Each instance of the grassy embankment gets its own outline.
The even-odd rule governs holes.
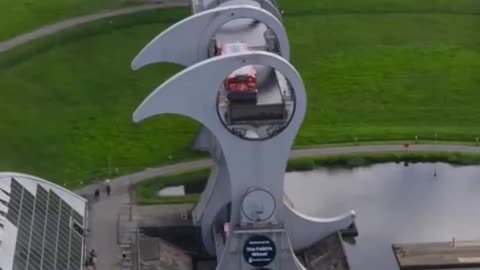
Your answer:
[[[480,25],[480,4],[476,0],[448,1],[386,0],[350,1],[301,1],[285,0],[280,2],[285,10],[285,21],[292,49],[292,62],[300,71],[307,87],[308,103],[307,115],[296,141],[296,147],[333,143],[352,142],[356,137],[362,144],[370,141],[411,140],[417,135],[421,140],[432,140],[437,133],[438,140],[474,142],[480,134],[480,91],[480,36],[478,32]],[[191,120],[175,116],[156,118],[137,125],[132,124],[131,115],[140,102],[157,86],[182,68],[169,64],[154,65],[136,72],[130,71],[130,61],[147,42],[169,25],[188,14],[188,10],[175,9],[115,18],[113,22],[103,21],[43,40],[0,56],[0,123],[0,148],[4,157],[0,162],[0,170],[18,171],[35,174],[66,185],[71,188],[109,175],[109,168],[119,168],[120,175],[147,167],[199,157],[187,148],[199,126]]]
[[[0,41],[6,40],[15,36],[35,29],[45,25],[53,23],[73,17],[92,13],[100,11],[114,9],[128,6],[141,4],[141,1],[129,0],[39,0],[0,0]]]
[[[426,153],[400,152],[398,153],[364,154],[331,156],[327,157],[313,157],[294,159],[290,160],[287,167],[287,171],[308,171],[322,166],[348,168],[352,168],[379,163],[394,162],[435,162],[433,161],[446,162],[458,165],[471,165],[480,163],[480,155],[476,154],[448,153]],[[137,205],[168,204],[196,203],[199,198],[199,194],[189,192],[189,189],[197,191],[202,189],[201,187],[206,184],[210,171],[209,169],[205,169],[150,179],[142,183],[136,185],[136,193]],[[159,196],[158,191],[166,187],[183,185],[187,188],[185,196]]]

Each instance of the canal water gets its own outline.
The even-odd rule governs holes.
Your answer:
[[[318,217],[331,217],[352,210],[356,211],[359,234],[354,243],[344,243],[352,270],[395,270],[399,269],[391,247],[392,243],[451,241],[454,236],[456,241],[467,240],[480,240],[480,166],[457,166],[441,163],[419,163],[415,164],[395,163],[388,163],[351,169],[328,169],[324,168],[308,172],[292,172],[287,174],[285,184],[286,192],[296,209],[306,214]]]

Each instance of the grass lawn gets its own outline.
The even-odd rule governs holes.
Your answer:
[[[285,21],[292,49],[292,61],[301,73],[307,87],[309,101],[307,116],[297,139],[298,146],[352,141],[355,136],[360,141],[413,139],[416,134],[422,139],[432,139],[435,132],[440,140],[473,141],[480,135],[480,34],[480,15],[480,1],[379,0],[357,1],[304,1],[297,7],[293,5],[294,0],[285,0],[280,3],[286,10]],[[112,24],[102,22],[45,40],[0,56],[0,123],[0,148],[4,157],[0,162],[0,170],[10,170],[31,173],[74,187],[81,181],[107,175],[107,166],[120,168],[120,174],[147,167],[199,156],[189,152],[188,147],[199,125],[183,117],[169,116],[153,119],[137,125],[131,124],[131,113],[153,89],[181,68],[170,64],[156,65],[134,72],[129,67],[132,59],[144,45],[163,29],[190,11],[177,9],[173,11],[158,11],[116,19]]]
[[[80,181],[87,183],[95,177],[107,175],[109,165],[120,168],[120,173],[135,171],[167,161],[173,162],[194,157],[187,149],[198,125],[194,122],[184,118],[172,116],[138,125],[131,123],[132,113],[145,96],[162,81],[181,69],[175,65],[156,66],[137,72],[130,71],[130,61],[151,37],[189,12],[183,8],[165,11],[156,11],[127,17],[122,20],[114,20],[112,24],[103,21],[82,29],[15,51],[0,59],[0,84],[2,104],[0,108],[0,150],[6,158],[0,159],[0,170],[17,171],[35,174],[74,187],[79,185]],[[133,22],[143,24],[137,27],[130,27]],[[158,23],[149,24],[153,18]],[[172,154],[172,160],[167,159]]]
[[[137,3],[140,1],[126,0],[13,0],[0,0],[0,41],[8,39],[22,33],[30,31],[47,24],[53,23],[59,21],[75,16],[87,14],[101,10],[118,8]]]
[[[302,75],[308,90],[308,113],[297,143],[302,145],[320,142],[353,141],[354,136],[362,140],[378,140],[413,139],[416,134],[421,138],[433,139],[435,132],[440,139],[473,141],[480,133],[480,96],[478,90],[480,86],[480,35],[475,34],[480,24],[480,16],[391,14],[387,15],[353,15],[286,17],[286,23],[293,49],[291,59]]]
[[[448,0],[364,0],[360,1],[356,0],[344,0],[340,1],[334,0],[304,0],[300,1],[290,0],[277,0],[287,16],[290,15],[316,15],[321,14],[326,15],[331,14],[358,13],[362,14],[367,13],[447,13],[476,14],[480,14],[480,3],[476,0],[458,0],[456,1]]]

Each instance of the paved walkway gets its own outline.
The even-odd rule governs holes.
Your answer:
[[[97,265],[97,270],[118,270],[119,264],[121,260],[121,251],[118,244],[117,229],[117,219],[122,210],[128,206],[129,201],[129,197],[128,193],[111,195],[108,199],[102,198],[97,202],[93,204],[89,214],[89,226],[90,232],[87,238],[87,246],[89,250],[93,248],[98,256]]]
[[[98,20],[109,18],[121,15],[131,14],[148,10],[172,7],[188,7],[190,2],[183,0],[168,0],[161,3],[153,4],[149,4],[127,8],[107,11],[78,17],[59,22],[54,24],[48,25],[28,33],[26,33],[0,43],[0,53],[2,53],[37,39],[43,38],[84,24]]]
[[[212,160],[208,159],[196,160],[198,161],[183,162],[172,165],[163,166],[154,168],[148,168],[142,171],[128,175],[118,177],[111,180],[112,193],[126,193],[129,185],[138,183],[148,179],[175,173],[207,168],[213,165]],[[339,155],[343,155],[361,153],[378,153],[399,152],[406,151],[403,145],[399,143],[398,145],[381,145],[359,146],[337,147],[324,147],[309,149],[299,149],[291,151],[291,158]],[[451,152],[474,153],[480,153],[480,146],[449,145],[439,144],[411,144],[408,150],[410,152]],[[90,185],[78,190],[77,193],[84,194],[92,194],[98,185]]]
[[[117,219],[120,213],[128,208],[130,201],[128,191],[129,186],[146,180],[151,178],[165,175],[210,167],[214,163],[209,159],[185,162],[154,168],[148,168],[143,171],[111,179],[110,184],[112,188],[112,195],[107,198],[102,189],[102,196],[98,202],[93,203],[90,215],[90,224],[91,232],[87,244],[88,248],[94,248],[99,256],[98,265],[97,269],[106,270],[116,270],[120,269],[118,265],[121,257],[121,252],[117,242]],[[363,153],[382,153],[406,151],[402,144],[394,145],[357,146],[347,147],[330,147],[310,149],[293,150],[291,154],[292,158],[321,156],[354,154]],[[410,145],[408,152],[451,152],[474,153],[480,153],[480,147],[471,146],[449,145]],[[77,193],[86,194],[92,194],[99,185],[91,185],[77,191]]]

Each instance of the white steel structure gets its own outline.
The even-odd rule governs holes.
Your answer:
[[[134,113],[133,120],[138,122],[155,115],[168,114],[184,115],[200,122],[203,126],[195,142],[195,148],[209,151],[216,163],[200,201],[193,212],[194,222],[201,227],[204,245],[211,254],[217,256],[217,269],[249,269],[253,266],[277,269],[304,269],[294,255],[294,251],[300,251],[311,246],[333,232],[347,228],[353,222],[355,215],[354,211],[332,218],[314,218],[301,214],[284,201],[283,180],[290,151],[305,114],[307,101],[303,82],[299,74],[289,62],[290,50],[286,33],[275,2],[267,0],[255,1],[248,0],[210,1],[192,1],[193,15],[175,24],[159,35],[146,46],[133,61],[132,67],[136,69],[149,64],[163,62],[174,62],[188,67],[169,79],[148,96]],[[272,101],[271,88],[282,95],[281,108],[285,108],[286,116],[281,127],[272,132],[264,132],[258,121],[254,121],[254,127],[240,136],[225,122],[219,101],[219,87],[228,75],[238,69],[248,65],[264,67],[266,80],[275,82],[266,84],[268,89],[260,89],[259,96],[267,102]],[[249,44],[252,51],[218,56],[213,52],[224,43],[236,41]],[[246,108],[254,111],[264,105],[258,103]],[[229,223],[228,234],[224,234],[224,223]]]

